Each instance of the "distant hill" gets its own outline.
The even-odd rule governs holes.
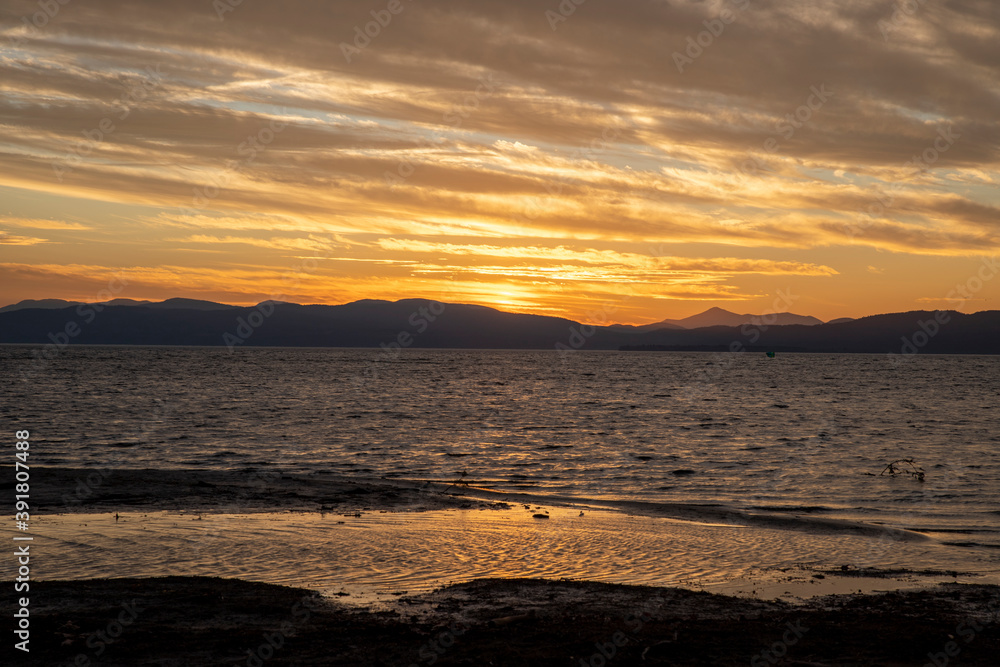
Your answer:
[[[146,302],[147,306],[151,308],[164,309],[185,309],[209,311],[225,310],[229,310],[240,307],[224,304],[216,303],[211,301],[180,298],[172,298],[158,303]]]
[[[753,315],[748,313],[741,315],[719,308],[710,308],[704,312],[677,320],[668,320],[635,326],[624,324],[614,324],[613,328],[623,331],[657,331],[661,329],[701,329],[705,327],[737,327],[746,324],[766,324],[783,326],[787,324],[799,324],[810,326],[823,323],[823,321],[808,315],[797,315],[793,313],[773,313],[766,315]]]
[[[940,312],[913,311],[904,313],[877,315],[844,322],[815,325],[712,327],[681,331],[661,331],[635,337],[637,342],[626,345],[623,349],[670,350],[722,350],[737,343],[744,349],[757,350],[838,353],[857,353],[1000,354],[1000,311],[985,311],[969,315],[951,311]]]
[[[20,302],[2,307],[0,307],[0,313],[17,310],[33,308],[40,309],[61,309],[83,303],[78,301],[69,301],[61,299],[50,299],[36,300],[28,299]]]
[[[398,301],[364,300],[338,306],[290,304],[266,302],[250,308],[172,299],[160,304],[137,306],[103,306],[99,313],[90,304],[61,309],[24,309],[0,313],[0,343],[22,343],[43,344],[53,342],[50,333],[58,339],[71,322],[81,329],[70,342],[83,344],[285,346],[376,347],[384,345],[472,348],[552,348],[557,341],[569,341],[571,327],[581,327],[578,323],[563,318],[507,313],[479,305],[444,304],[422,299],[406,299]]]
[[[756,314],[738,314],[717,307],[713,307],[701,313],[681,319],[668,319],[655,323],[637,326],[623,325],[612,325],[616,329],[645,332],[666,329],[692,329],[716,326],[723,326],[732,327],[747,324],[789,325],[797,324],[802,325],[813,325],[822,324],[822,321],[814,317],[798,315],[790,313]]]
[[[691,329],[718,326],[736,327],[746,324],[755,324],[766,323],[772,325],[790,325],[794,324],[807,325],[823,324],[821,320],[810,316],[803,316],[790,313],[778,313],[766,315],[744,314],[738,314],[716,307],[699,314],[678,320],[665,320],[664,323],[670,323],[686,329]]]
[[[154,308],[182,308],[202,310],[223,310],[237,307],[208,301],[180,298],[171,298],[159,303],[146,300],[136,300],[119,298],[108,301],[95,303],[104,306],[142,306]],[[0,308],[0,313],[28,309],[61,309],[81,305],[85,302],[56,299],[31,300],[29,299]]]
[[[653,331],[661,329],[670,329],[679,330],[685,328],[669,321],[662,321],[660,322],[644,325],[633,325],[615,324],[608,327],[610,329],[626,332],[642,332]]]
[[[171,299],[158,304],[121,305],[72,304],[62,309],[50,306],[28,307],[0,312],[0,343],[47,344],[184,345],[245,347],[250,346],[377,347],[393,350],[401,347],[577,350],[581,349],[684,350],[752,350],[881,353],[907,351],[907,346],[924,353],[1000,354],[1000,311],[986,311],[970,315],[921,311],[882,315],[824,324],[805,319],[809,324],[775,324],[750,320],[736,326],[719,325],[699,328],[597,327],[549,316],[508,313],[479,305],[445,304],[423,299],[406,299],[398,301],[366,300],[335,306],[265,302],[250,308],[186,299]]]

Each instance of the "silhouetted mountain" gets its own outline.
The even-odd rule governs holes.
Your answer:
[[[0,343],[67,343],[79,344],[286,346],[376,347],[384,344],[422,347],[551,348],[556,341],[569,339],[571,326],[580,326],[570,320],[542,316],[506,313],[482,306],[458,304],[446,305],[420,298],[397,301],[364,300],[338,306],[285,304],[266,302],[247,308],[197,302],[194,307],[171,307],[178,299],[151,306],[111,306],[87,303],[64,309],[23,309],[0,314]]]
[[[826,324],[839,324],[847,322],[855,321],[855,318],[845,317],[829,320]]]
[[[796,324],[807,325],[822,324],[822,321],[814,317],[798,315],[790,313],[775,313],[766,315],[738,314],[717,307],[713,307],[701,313],[682,319],[666,319],[656,323],[636,326],[626,325],[615,325],[611,327],[622,331],[647,332],[665,329],[692,329],[716,326],[725,326],[732,327],[747,324],[788,325]]]
[[[147,300],[138,300],[123,298],[118,298],[103,302],[97,302],[101,305],[110,306],[150,306],[155,305],[154,302]]]
[[[142,306],[155,308],[210,310],[224,310],[238,307],[209,301],[181,298],[171,298],[161,302],[155,302],[147,300],[137,300],[122,298],[118,298],[108,301],[95,303],[102,306]],[[0,308],[0,313],[33,308],[50,309],[61,309],[81,305],[85,302],[56,299],[32,300],[29,299]]]
[[[654,331],[660,329],[672,329],[679,330],[685,328],[678,325],[670,323],[669,321],[663,321],[645,325],[635,325],[615,324],[608,327],[609,329],[627,332],[641,332]]]
[[[181,298],[171,298],[159,303],[147,302],[148,307],[162,309],[181,309],[204,310],[227,310],[239,307],[210,301]],[[115,305],[110,302],[109,305]]]
[[[624,347],[631,349],[682,350],[706,349],[717,350],[736,349],[838,353],[886,353],[909,354],[917,352],[935,354],[963,353],[972,354],[1000,354],[1000,311],[985,311],[969,315],[951,311],[914,311],[872,316],[846,322],[811,325],[712,327],[681,331],[663,331],[636,336],[637,341]]]
[[[69,301],[61,299],[47,299],[39,300],[27,299],[14,304],[8,305],[0,308],[0,313],[29,308],[48,309],[62,309],[82,303],[77,301]]]
[[[630,330],[620,327],[590,327],[563,318],[502,312],[488,307],[410,299],[398,301],[366,300],[335,306],[264,302],[252,308],[181,299],[173,299],[158,304],[136,305],[81,304],[65,308],[25,308],[0,313],[0,343],[56,344],[195,345],[242,347],[251,346],[382,347],[393,351],[399,347],[443,348],[586,349],[751,350],[882,353],[918,351],[926,353],[1000,353],[1000,311],[987,311],[970,315],[919,311],[875,316],[838,323],[785,325],[747,322],[739,326],[717,326],[689,329]]]
[[[662,323],[670,323],[686,329],[691,329],[718,326],[736,327],[746,324],[789,325],[797,324],[804,325],[811,325],[822,324],[822,320],[809,316],[803,316],[790,313],[775,313],[766,315],[738,314],[719,308],[713,307],[699,314],[678,320],[666,320]]]

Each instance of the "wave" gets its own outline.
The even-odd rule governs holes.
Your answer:
[[[959,547],[970,548],[984,548],[997,550],[1000,549],[1000,544],[992,543],[987,543],[968,541],[944,541],[942,544]]]
[[[768,511],[750,511],[723,504],[666,503],[658,502],[596,499],[580,497],[517,492],[511,493],[476,487],[462,490],[466,495],[539,504],[559,504],[616,510],[632,515],[651,516],[698,523],[718,523],[740,526],[752,526],[809,532],[827,535],[838,534],[860,535],[907,542],[927,542],[934,541],[928,536],[910,529],[868,523],[854,520],[808,516],[787,513],[793,511],[813,513],[833,509],[819,506],[804,506],[805,508],[772,508]]]

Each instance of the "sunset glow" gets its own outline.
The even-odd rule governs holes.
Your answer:
[[[267,299],[333,304],[362,299],[430,298],[596,322],[601,318],[638,324],[688,316],[716,305],[740,313],[766,311],[780,290],[796,295],[791,311],[828,318],[954,306],[946,296],[1000,248],[999,9],[991,2],[924,3],[905,16],[890,2],[585,2],[566,16],[555,1],[404,2],[389,16],[385,2],[171,3],[69,2],[41,21],[37,2],[5,2],[0,22],[0,305],[44,297],[94,301],[116,274],[128,281],[119,298],[160,300],[177,296],[248,305]],[[995,308],[1000,286],[989,281],[960,305],[966,313]],[[733,21],[712,23],[731,10]]]

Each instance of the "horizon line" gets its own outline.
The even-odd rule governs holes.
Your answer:
[[[303,303],[274,299],[265,299],[252,303],[236,304],[191,297],[175,296],[160,300],[118,297],[104,301],[87,301],[49,297],[42,299],[23,299],[17,302],[0,306],[1,310],[27,302],[62,301],[72,305],[103,305],[118,301],[131,302],[119,305],[126,306],[132,304],[140,306],[145,304],[154,305],[173,300],[195,301],[236,308],[251,308],[267,302],[288,305],[338,307],[366,301],[379,301],[389,303],[396,303],[413,300],[438,302],[453,305],[467,305],[484,307],[508,314],[522,314],[563,319],[587,325],[609,326],[628,326],[639,327],[679,321],[702,315],[713,310],[718,310],[734,315],[760,317],[785,314],[816,319],[821,324],[826,324],[840,320],[856,321],[868,317],[915,312],[963,312],[952,309],[915,309],[876,313],[854,317],[850,316],[837,317],[826,320],[807,314],[794,313],[790,311],[767,311],[759,313],[739,313],[716,306],[711,306],[692,315],[681,317],[667,317],[646,323],[610,322],[601,324],[559,316],[522,310],[509,310],[490,304],[462,302],[447,302],[425,297],[404,297],[399,299],[375,298],[368,297],[340,303]],[[964,314],[972,314],[991,311],[985,309]]]

